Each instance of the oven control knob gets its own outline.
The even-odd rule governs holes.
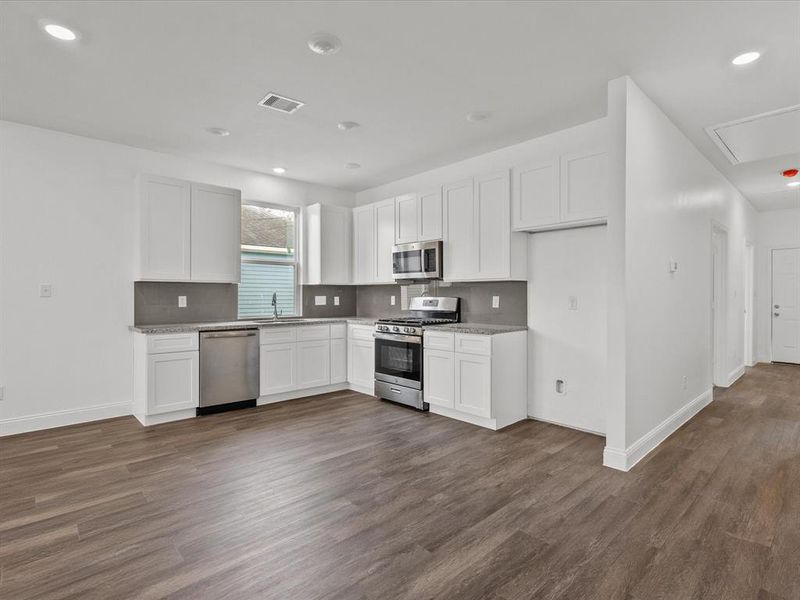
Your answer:
[[[391,329],[395,332],[399,332],[400,330],[400,328],[396,326],[395,326]]]
[[[404,330],[405,333],[413,333],[414,331],[414,329],[410,327],[405,327]]]

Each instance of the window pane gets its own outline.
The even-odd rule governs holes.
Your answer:
[[[294,275],[295,265],[291,264],[284,265],[266,264],[247,262],[247,253],[242,253],[241,280],[239,287],[239,318],[248,318],[272,316],[273,312],[271,301],[273,293],[277,293],[279,315],[282,309],[284,315],[293,315],[295,308],[295,298]]]
[[[241,223],[242,229],[241,242],[243,251],[269,255],[269,260],[295,260],[295,211],[287,210],[242,204]]]

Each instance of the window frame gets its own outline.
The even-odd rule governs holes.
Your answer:
[[[302,212],[300,207],[254,200],[248,200],[242,199],[241,206],[252,206],[294,213],[294,258],[290,260],[263,259],[242,259],[242,253],[246,251],[240,239],[239,250],[241,264],[258,264],[284,266],[293,265],[294,308],[291,314],[281,315],[289,317],[302,317],[302,286],[300,285],[301,251],[302,244],[300,235],[302,230],[301,225]],[[272,314],[268,313],[257,316],[242,317],[239,313],[239,291],[237,288],[237,320],[246,320],[266,318],[271,318]]]

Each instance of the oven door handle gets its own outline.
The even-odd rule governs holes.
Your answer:
[[[395,334],[377,333],[373,333],[373,337],[376,339],[379,339],[404,342],[418,345],[422,343],[422,338],[417,336],[411,336]]]

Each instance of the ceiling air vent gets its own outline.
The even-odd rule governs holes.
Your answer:
[[[305,104],[305,103],[272,93],[268,93],[258,104],[261,106],[289,114],[293,113]]]

